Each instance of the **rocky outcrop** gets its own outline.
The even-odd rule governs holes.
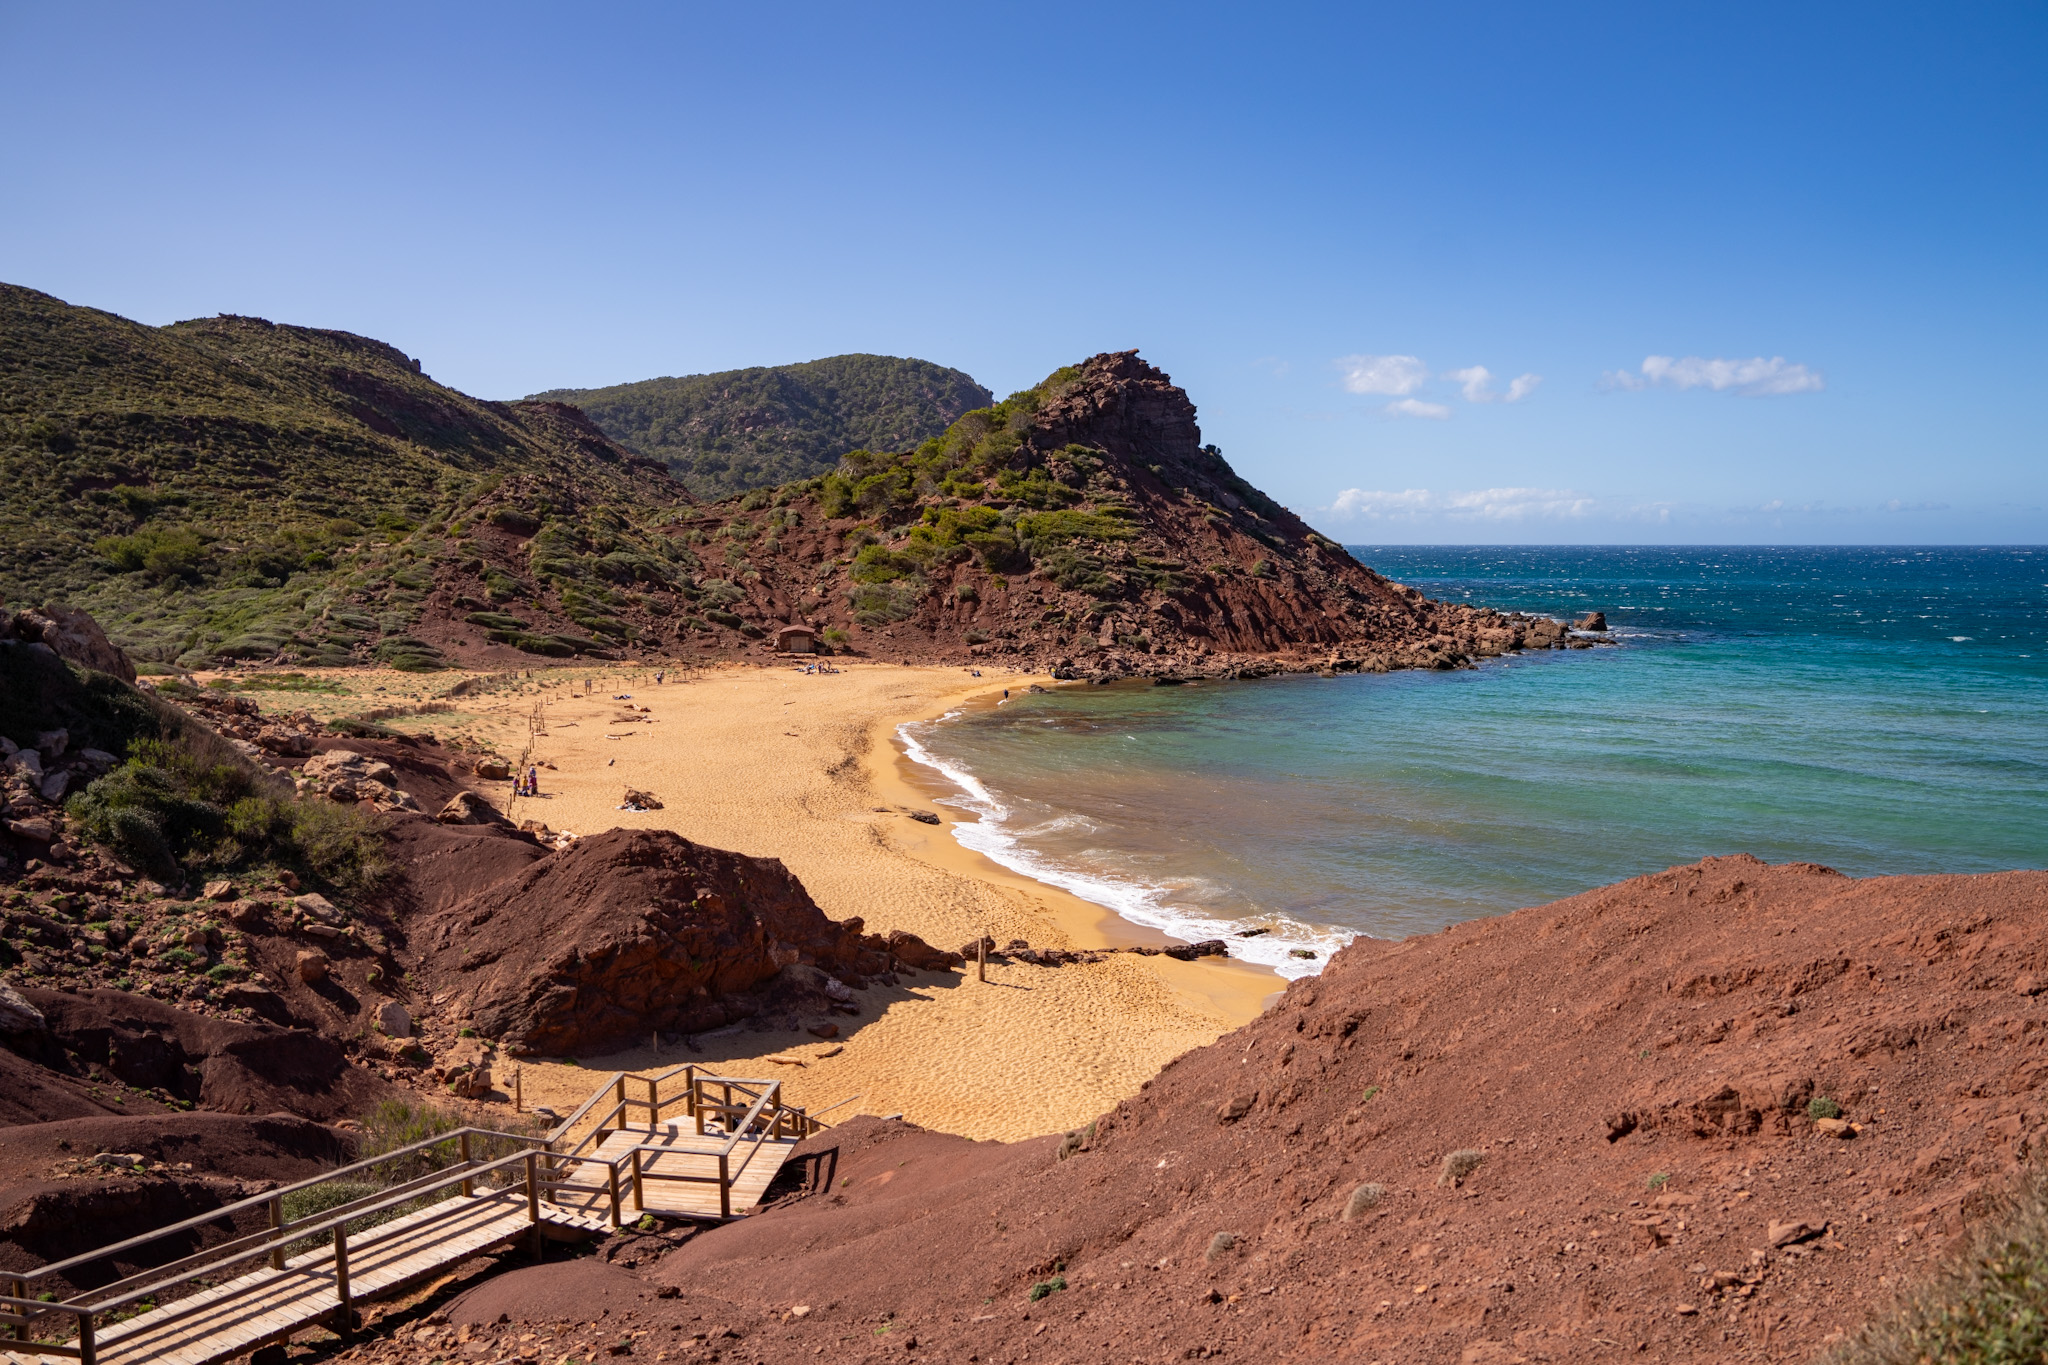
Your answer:
[[[879,972],[934,962],[934,950],[910,936],[894,941],[863,934],[860,920],[830,921],[780,862],[708,848],[666,831],[612,830],[543,857],[517,874],[414,925],[413,937],[425,981],[449,1012],[514,1051],[575,1054],[645,1040],[653,1031],[686,1035],[755,1016],[825,1013],[840,995]]]
[[[84,610],[51,603],[41,608],[9,613],[0,608],[0,637],[44,644],[63,659],[132,683],[137,679],[136,669],[125,653],[110,641],[95,619]]]

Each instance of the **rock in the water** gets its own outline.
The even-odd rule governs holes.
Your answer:
[[[1608,630],[1608,624],[1603,612],[1595,611],[1586,614],[1575,621],[1573,628],[1577,630],[1595,632],[1604,632]]]
[[[1191,944],[1171,946],[1164,950],[1164,955],[1185,961],[1190,961],[1203,957],[1228,957],[1228,949],[1224,941],[1211,939]]]

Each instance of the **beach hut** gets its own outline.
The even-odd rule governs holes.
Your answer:
[[[774,637],[776,652],[806,654],[814,652],[816,632],[812,627],[800,623],[787,625],[777,630]]]

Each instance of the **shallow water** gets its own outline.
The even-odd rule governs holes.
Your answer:
[[[1298,976],[1352,935],[1399,936],[1566,895],[1710,854],[1746,851],[1770,861],[1815,860],[1851,873],[1968,872],[2048,865],[2048,549],[1621,549],[1353,547],[1360,560],[1433,596],[1563,616],[1604,609],[1617,645],[1493,660],[1475,670],[1155,687],[1070,688],[903,730],[913,757],[946,771],[980,822],[953,826],[962,843],[1146,924],[1198,939],[1265,925],[1265,936],[1233,940],[1233,953]]]

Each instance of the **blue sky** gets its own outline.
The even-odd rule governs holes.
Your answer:
[[[911,6],[49,6],[0,1],[0,278],[153,323],[226,311],[357,331],[400,345],[443,382],[489,397],[870,350],[952,363],[1004,393],[1092,351],[1138,347],[1190,391],[1211,438],[1250,479],[1346,542],[2040,542],[2048,539],[2044,382],[2048,6],[2009,5]]]

